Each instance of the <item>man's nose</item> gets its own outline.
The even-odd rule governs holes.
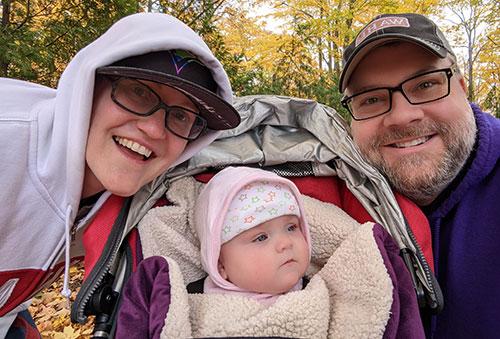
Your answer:
[[[396,91],[392,93],[392,102],[391,109],[384,117],[384,124],[387,126],[400,126],[410,124],[413,122],[421,120],[424,116],[424,112],[421,105],[414,105],[410,103],[401,91]]]
[[[146,117],[138,117],[137,125],[140,130],[153,139],[162,139],[166,137],[167,131],[165,125],[165,116],[166,112],[162,109],[159,109],[151,115]]]

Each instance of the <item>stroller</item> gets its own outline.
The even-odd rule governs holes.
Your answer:
[[[138,224],[153,207],[172,203],[175,197],[169,196],[169,201],[165,201],[165,192],[184,191],[188,180],[204,183],[208,181],[214,172],[228,166],[253,166],[273,171],[278,174],[293,179],[303,194],[318,200],[332,203],[338,206],[359,222],[373,221],[383,226],[397,244],[397,250],[410,274],[411,282],[420,309],[436,314],[443,306],[443,299],[438,285],[432,272],[432,257],[428,224],[423,215],[416,206],[402,196],[393,194],[386,180],[360,156],[348,132],[349,128],[333,109],[313,101],[281,96],[248,96],[236,99],[234,104],[242,118],[242,123],[237,128],[224,132],[215,142],[185,163],[172,170],[145,187],[132,198],[110,197],[84,235],[86,277],[72,307],[71,317],[73,322],[84,323],[89,315],[96,315],[94,338],[105,338],[114,336],[117,323],[116,319],[122,304],[121,292],[129,277],[143,259],[159,254],[149,240],[143,248],[146,231],[137,231]],[[385,328],[378,332],[387,337],[402,335],[406,329],[398,330],[396,316],[404,317],[393,309],[394,303],[401,303],[404,292],[393,291],[392,305],[389,311],[392,315],[385,322]],[[165,321],[165,326],[159,325],[156,331],[162,331],[170,325]]]

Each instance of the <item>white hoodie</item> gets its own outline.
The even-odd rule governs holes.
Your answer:
[[[155,51],[175,49],[188,50],[208,67],[218,85],[218,95],[230,103],[232,96],[229,80],[221,65],[198,35],[178,20],[165,14],[142,13],[129,16],[119,21],[100,37],[82,50],[73,58],[63,73],[56,90],[31,83],[10,79],[0,79],[0,157],[2,161],[0,167],[0,198],[2,202],[0,206],[0,317],[33,295],[50,275],[55,275],[54,266],[58,263],[62,263],[64,251],[70,242],[69,236],[80,201],[85,167],[85,151],[92,105],[95,69],[124,58]],[[203,136],[188,145],[183,153],[172,167],[184,161],[215,139],[219,132],[208,131]],[[84,255],[77,238],[72,244],[71,257]],[[93,215],[111,193],[106,192],[101,197],[91,213]],[[85,221],[76,226],[75,231],[81,231]],[[0,337],[5,326],[0,318]]]

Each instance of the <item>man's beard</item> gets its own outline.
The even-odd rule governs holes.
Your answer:
[[[419,205],[428,205],[447,187],[460,171],[473,149],[477,129],[472,112],[463,119],[446,124],[442,122],[432,121],[427,121],[415,126],[407,128],[392,129],[376,138],[372,143],[360,148],[368,160],[386,176],[394,189],[411,199]],[[416,153],[404,156],[390,164],[383,159],[380,150],[380,146],[397,139],[416,137],[438,133],[445,146],[443,154]]]

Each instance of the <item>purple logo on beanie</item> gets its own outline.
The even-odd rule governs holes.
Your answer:
[[[176,70],[176,74],[178,75],[181,73],[185,66],[186,66],[190,63],[194,62],[199,64],[204,67],[205,67],[194,55],[187,51],[181,50],[171,50],[170,53],[172,61],[173,64]]]

